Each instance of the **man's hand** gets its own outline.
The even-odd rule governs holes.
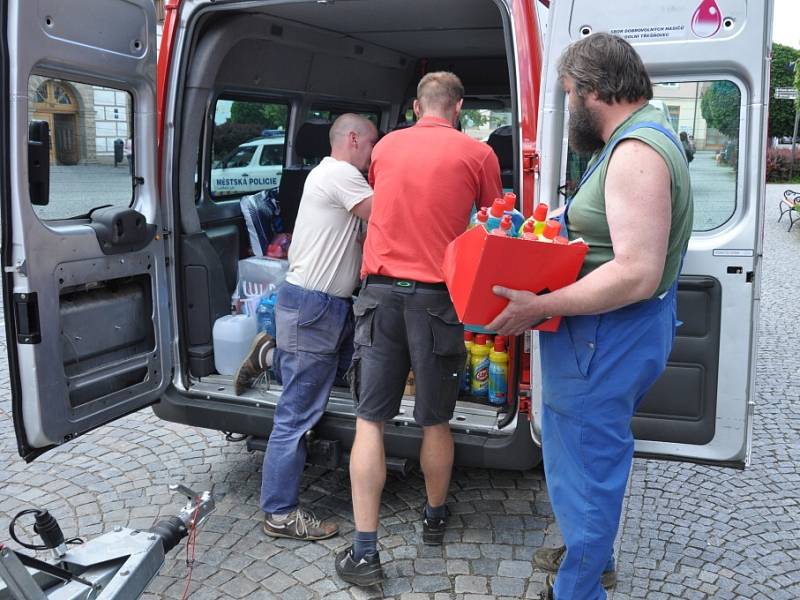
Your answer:
[[[492,322],[485,326],[487,330],[494,331],[500,335],[519,335],[549,317],[542,309],[542,300],[535,294],[530,292],[510,289],[499,286],[493,286],[493,293],[498,296],[508,298],[509,302],[506,307]]]

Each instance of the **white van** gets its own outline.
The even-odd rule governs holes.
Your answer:
[[[599,3],[588,0],[561,0],[548,8],[532,0],[169,0],[157,68],[153,0],[84,0],[78,5],[57,0],[8,0],[2,11],[3,52],[1,162],[3,288],[15,428],[21,456],[28,460],[87,431],[149,405],[164,419],[259,438],[268,436],[280,387],[234,395],[231,378],[214,373],[211,329],[215,319],[229,312],[238,261],[248,253],[238,201],[213,196],[215,134],[222,98],[262,103],[257,115],[285,114],[285,166],[278,186],[285,227],[291,231],[305,175],[325,149],[328,122],[343,110],[369,114],[387,131],[403,121],[421,72],[443,69],[455,71],[465,83],[470,108],[511,107],[511,133],[495,148],[526,215],[540,199],[555,206],[586,164],[567,150],[566,106],[556,73],[557,57],[569,43],[595,31],[610,31],[628,38],[639,51],[674,122],[694,136],[698,151],[691,166],[697,216],[679,287],[679,332],[667,370],[643,403],[633,423],[639,454],[743,467],[748,462],[755,379],[753,362],[758,306],[772,2],[737,0],[698,17],[698,0],[671,0],[658,5],[633,0]],[[48,184],[46,138],[36,116],[48,108],[46,92],[57,88],[101,102],[115,94],[129,98],[136,160],[135,186],[111,203],[112,189],[82,178],[103,209],[51,217],[65,190]],[[526,470],[539,462],[538,431],[541,371],[536,333],[511,345],[509,404],[500,411],[466,397],[459,401],[452,422],[458,464]],[[348,450],[354,434],[354,410],[347,389],[336,388],[315,434],[338,456]],[[401,460],[416,458],[422,433],[412,420],[413,396],[406,396],[400,414],[386,428],[386,453]],[[87,151],[101,146],[93,123],[76,113]],[[727,102],[734,119],[722,122],[703,109],[704,102]],[[732,145],[731,163],[716,163],[712,158],[723,145]]]

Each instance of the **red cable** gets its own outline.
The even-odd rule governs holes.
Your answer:
[[[200,505],[200,498],[195,498],[196,507],[189,523],[188,539],[186,545],[186,562],[188,569],[188,571],[185,588],[182,596],[182,600],[186,600],[189,595],[189,588],[191,583],[194,563],[195,561],[196,537],[197,535],[196,520]],[[189,551],[191,545],[191,560],[189,557]]]

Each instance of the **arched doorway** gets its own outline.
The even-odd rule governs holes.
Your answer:
[[[73,165],[78,163],[80,156],[78,117],[80,107],[75,92],[64,82],[53,80],[46,80],[36,88],[33,105],[33,118],[37,120],[44,120],[49,123],[51,134],[50,158],[51,164]]]

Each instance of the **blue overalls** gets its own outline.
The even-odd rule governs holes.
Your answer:
[[[607,596],[600,582],[603,571],[614,569],[613,546],[618,529],[624,495],[634,451],[631,419],[642,398],[663,371],[672,346],[676,325],[676,278],[672,286],[663,295],[603,314],[566,317],[557,332],[540,334],[541,359],[543,376],[542,442],[545,473],[553,510],[567,549],[556,578],[553,596],[558,600],[602,600]],[[610,153],[615,144],[636,128],[648,127],[662,131],[682,149],[674,134],[659,124],[647,122],[634,125],[606,147],[581,180],[581,185]],[[566,235],[569,201],[562,217],[562,235]]]

